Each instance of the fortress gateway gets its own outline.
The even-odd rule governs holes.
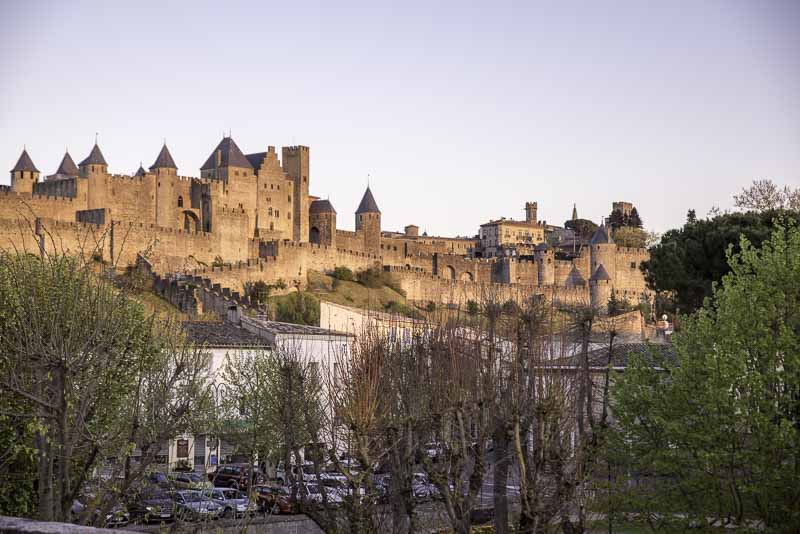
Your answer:
[[[56,172],[41,179],[40,172],[25,149],[11,172],[11,185],[0,190],[0,247],[7,249],[91,253],[95,259],[123,268],[143,257],[162,279],[181,273],[238,300],[245,283],[260,280],[304,287],[308,270],[328,271],[339,265],[356,270],[379,264],[395,273],[410,300],[462,304],[470,299],[477,300],[489,289],[501,298],[523,298],[540,293],[565,302],[583,302],[603,307],[613,293],[632,304],[650,297],[638,265],[648,257],[645,249],[617,247],[608,228],[602,225],[588,242],[566,257],[544,242],[546,233],[554,228],[536,220],[536,203],[526,203],[526,221],[500,220],[483,225],[480,236],[469,238],[428,237],[411,224],[402,233],[382,231],[380,208],[368,187],[355,213],[355,232],[337,229],[337,213],[331,202],[310,195],[310,148],[303,146],[282,147],[280,158],[272,145],[265,151],[245,155],[231,137],[224,137],[200,168],[200,177],[181,176],[165,144],[148,171],[141,167],[131,175],[109,174],[107,161],[97,143],[78,165],[67,152]],[[518,254],[502,255],[503,235],[526,240]]]

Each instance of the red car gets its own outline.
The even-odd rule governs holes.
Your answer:
[[[208,477],[215,487],[228,487],[241,490],[246,491],[254,484],[258,484],[263,482],[264,478],[259,468],[248,464],[225,464],[218,467],[217,471],[213,473],[209,473]]]
[[[296,513],[296,507],[291,497],[291,489],[285,486],[259,486],[255,488],[257,495],[257,500],[260,511],[264,513],[279,514],[291,514]]]

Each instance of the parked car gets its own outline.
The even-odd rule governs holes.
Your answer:
[[[184,472],[177,472],[169,474],[169,479],[173,487],[180,490],[194,490],[209,489],[214,486],[202,476],[193,472],[188,473]]]
[[[220,517],[231,517],[242,516],[256,511],[256,503],[251,501],[246,493],[232,488],[223,488],[217,487],[210,490],[203,490],[202,494],[204,498],[209,498],[219,505],[221,510]]]
[[[322,475],[321,480],[322,484],[326,487],[328,494],[336,492],[343,502],[351,493],[352,489],[347,479],[342,473],[326,473]],[[365,491],[363,487],[358,489],[359,498],[363,498]]]
[[[155,486],[145,487],[140,490],[128,500],[127,509],[133,519],[137,521],[145,522],[158,521],[160,522],[174,520],[175,504],[169,492],[161,487]]]
[[[220,515],[222,510],[219,504],[208,498],[204,497],[200,491],[194,490],[185,490],[181,491],[177,491],[172,494],[176,506],[175,517],[185,520],[194,521],[199,521],[215,519]]]
[[[216,472],[208,474],[208,478],[212,482],[214,487],[227,487],[237,489],[246,490],[254,485],[263,483],[265,477],[258,467],[247,464],[227,464],[219,467]]]
[[[171,483],[168,477],[163,472],[155,471],[150,473],[145,477],[145,481],[152,484],[166,489],[171,487]]]
[[[291,470],[294,475],[296,480],[310,482],[316,480],[316,477],[313,462],[307,461],[300,465],[292,464]],[[288,484],[289,480],[283,461],[281,461],[276,468],[276,472],[275,479],[278,484],[283,485]]]
[[[431,499],[438,495],[438,491],[434,485],[429,480],[426,474],[417,472],[413,474],[412,483],[412,490],[415,500],[422,501],[426,501]]]
[[[299,498],[312,506],[323,506],[322,492],[318,484],[314,483],[304,483],[298,488]],[[336,491],[326,491],[326,494],[328,505],[336,507],[341,506],[344,502],[340,493]]]
[[[127,525],[130,521],[130,515],[122,505],[116,504],[106,515],[104,521],[98,523],[97,519],[101,513],[97,508],[93,512],[93,516],[92,523],[101,527],[118,527]],[[74,500],[70,510],[70,517],[73,522],[84,521],[83,515],[86,513],[87,503],[94,497],[90,495],[86,495]]]
[[[291,490],[286,486],[268,486],[262,485],[255,488],[259,510],[264,513],[279,514],[292,514],[297,512],[296,504],[291,500]]]

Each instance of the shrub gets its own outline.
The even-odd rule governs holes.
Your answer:
[[[360,283],[366,287],[376,289],[384,286],[384,272],[380,266],[374,266],[358,272],[357,278],[359,283]]]
[[[354,281],[354,275],[351,269],[343,266],[336,266],[331,275],[335,280],[346,281]]]
[[[216,256],[212,264],[212,267],[216,267],[220,268],[224,266],[224,262],[221,256]]]
[[[468,300],[467,305],[467,313],[470,315],[477,315],[479,311],[479,307],[477,302],[473,300]]]
[[[436,309],[436,305],[433,301],[429,301],[426,306],[426,311],[430,312],[434,312]]]
[[[320,309],[319,301],[309,294],[300,292],[290,294],[285,300],[278,302],[276,309],[276,319],[279,321],[307,325],[319,325]]]
[[[246,282],[244,285],[244,289],[245,295],[251,299],[254,302],[261,305],[265,304],[275,286],[266,284],[263,280],[259,280],[255,282]]]

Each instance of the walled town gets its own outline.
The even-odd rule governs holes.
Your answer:
[[[368,186],[355,213],[355,232],[337,228],[337,212],[331,200],[311,195],[311,157],[309,146],[282,147],[280,157],[272,145],[263,152],[244,154],[232,137],[224,137],[200,167],[200,177],[181,176],[165,143],[149,169],[140,168],[131,175],[109,174],[109,164],[97,143],[77,166],[68,152],[53,174],[43,176],[25,149],[11,171],[11,184],[0,193],[0,247],[34,251],[56,247],[65,252],[87,250],[120,269],[143,259],[160,279],[190,278],[243,300],[243,286],[259,281],[275,285],[279,280],[294,288],[305,288],[308,271],[328,272],[339,266],[355,271],[378,265],[393,273],[410,301],[462,305],[471,300],[479,301],[489,286],[507,299],[525,299],[538,294],[558,302],[604,306],[611,296],[635,305],[652,300],[639,265],[648,257],[647,249],[618,246],[603,221],[593,234],[581,239],[571,231],[537,219],[537,202],[525,203],[525,220],[502,218],[483,223],[475,237],[447,237],[420,235],[418,224],[408,224],[400,233],[382,228],[380,205]],[[613,207],[627,215],[635,208],[629,202],[615,202]],[[573,207],[571,219],[578,219]]]

